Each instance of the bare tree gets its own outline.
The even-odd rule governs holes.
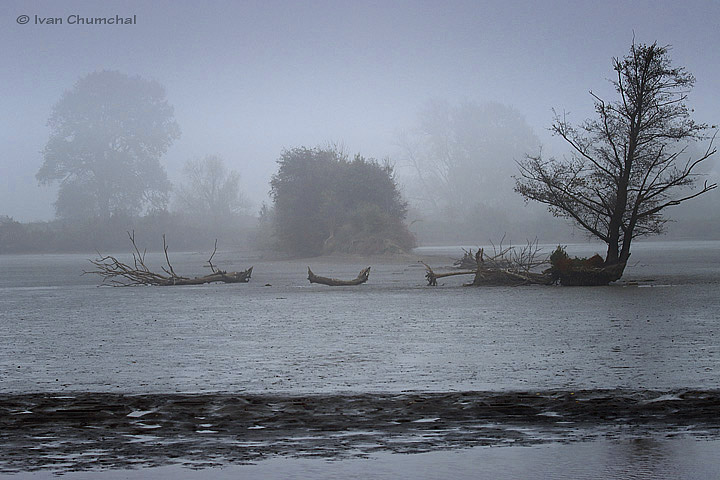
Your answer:
[[[569,218],[591,234],[608,244],[605,266],[616,266],[617,279],[621,276],[630,253],[631,240],[640,236],[660,234],[666,221],[661,212],[668,207],[676,205],[714,189],[718,185],[705,182],[699,190],[691,191],[699,175],[696,167],[716,152],[713,144],[714,136],[707,137],[707,125],[695,123],[685,100],[696,79],[682,67],[673,67],[668,54],[670,46],[633,44],[627,57],[612,60],[616,76],[612,81],[619,99],[608,103],[592,93],[598,118],[585,121],[579,128],[571,125],[564,115],[556,115],[551,131],[571,145],[572,155],[568,160],[544,159],[539,156],[529,156],[519,164],[521,175],[516,181],[516,190],[526,198],[546,204],[554,215]],[[685,158],[687,145],[697,140],[710,140],[707,149],[696,158]]]
[[[218,156],[210,155],[203,158],[186,162],[184,172],[187,182],[180,187],[178,194],[178,205],[183,213],[198,221],[210,222],[212,230],[217,230],[223,222],[231,222],[236,216],[247,208],[248,202],[240,190],[240,174],[234,170],[228,171],[222,159]]]

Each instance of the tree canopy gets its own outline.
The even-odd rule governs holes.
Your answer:
[[[593,94],[597,118],[587,120],[579,126],[573,126],[564,115],[557,115],[551,129],[571,147],[571,157],[566,160],[529,156],[520,163],[521,176],[517,179],[516,190],[526,198],[546,204],[554,215],[571,219],[578,225],[607,244],[606,266],[627,264],[632,238],[662,233],[665,221],[663,210],[716,188],[716,184],[705,183],[697,190],[691,190],[698,180],[698,165],[715,153],[712,140],[707,135],[707,125],[696,123],[690,116],[691,111],[686,103],[688,93],[694,85],[695,78],[682,67],[674,67],[669,56],[669,48],[654,44],[632,44],[627,56],[613,59],[614,77],[612,81],[617,97],[614,101],[606,101]],[[687,145],[699,140],[709,140],[709,146],[699,155],[693,158],[687,154]],[[616,270],[622,275],[622,268]]]
[[[494,236],[513,229],[513,224],[524,230],[532,218],[519,197],[513,193],[514,183],[511,176],[516,172],[516,160],[523,158],[526,153],[540,151],[540,142],[521,114],[511,107],[495,102],[478,103],[470,101],[454,104],[442,100],[427,103],[418,116],[415,127],[401,135],[400,144],[404,152],[403,162],[409,170],[408,198],[424,222],[415,226],[430,235],[437,228],[445,238],[448,229],[467,238],[476,238],[480,235]]]
[[[113,214],[136,214],[145,209],[166,207],[170,185],[160,159],[180,133],[172,108],[166,100],[163,86],[137,76],[132,77],[116,71],[99,71],[81,78],[71,90],[65,92],[53,109],[48,124],[52,132],[43,152],[44,161],[36,177],[41,184],[59,183],[60,188],[55,206],[57,215],[61,217],[92,218],[97,217],[106,218]]]
[[[274,206],[273,219],[275,236],[280,249],[296,255],[315,255],[337,251],[364,253],[377,253],[406,250],[414,245],[413,238],[403,223],[407,209],[394,178],[393,168],[387,161],[383,163],[357,155],[351,160],[336,148],[312,149],[302,147],[284,151],[278,161],[278,171],[271,179],[271,195]]]
[[[502,204],[512,190],[510,176],[516,169],[515,159],[523,157],[526,152],[539,150],[539,141],[520,113],[509,106],[493,102],[479,103],[468,101],[455,105],[442,101],[435,101],[427,104],[420,114],[415,129],[402,135],[401,143],[405,151],[406,160],[414,172],[418,185],[426,192],[431,191],[435,192],[434,198],[424,197],[424,208],[434,208],[446,215],[451,210],[461,217],[481,203],[489,204],[496,203]]]

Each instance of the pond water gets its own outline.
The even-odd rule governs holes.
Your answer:
[[[720,389],[720,242],[637,242],[623,281],[607,287],[462,287],[469,278],[449,277],[437,287],[427,287],[420,258],[437,268],[462,255],[461,247],[426,247],[404,257],[362,259],[346,257],[283,261],[264,260],[249,253],[220,252],[212,261],[225,270],[255,268],[249,284],[126,288],[98,287],[100,277],[80,274],[91,267],[87,255],[0,255],[0,319],[0,395],[104,393],[159,396],[171,394],[320,395],[329,400],[339,395],[450,392],[543,392],[606,391],[641,392],[715,391]],[[373,266],[367,285],[335,288],[307,283],[307,265],[318,275],[352,279],[364,266]],[[176,272],[193,276],[205,274],[206,253],[170,254]],[[598,245],[567,245],[569,254],[583,256],[604,252]],[[149,262],[159,268],[164,258],[158,254],[148,254]],[[705,419],[701,430],[708,436],[714,425]],[[30,469],[21,462],[15,472]]]

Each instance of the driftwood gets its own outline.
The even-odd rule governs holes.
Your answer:
[[[362,270],[355,279],[349,280],[342,280],[326,277],[315,275],[308,266],[308,279],[311,283],[315,283],[333,286],[353,286],[362,284],[368,281],[371,266]]]
[[[103,256],[98,253],[99,258],[90,261],[97,269],[83,272],[83,274],[96,274],[103,277],[103,282],[114,286],[132,286],[149,285],[160,286],[183,285],[197,285],[215,282],[232,283],[248,283],[252,273],[252,267],[244,271],[238,272],[228,272],[217,268],[212,262],[217,249],[217,239],[215,243],[215,247],[207,263],[213,273],[207,275],[194,278],[177,275],[169,259],[167,242],[163,234],[163,246],[167,267],[161,266],[163,273],[153,272],[146,266],[145,259],[146,251],[141,252],[135,243],[134,231],[127,234],[133,246],[133,265],[127,264],[112,256]]]

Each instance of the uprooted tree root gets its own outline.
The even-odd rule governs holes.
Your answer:
[[[244,271],[238,272],[228,272],[217,268],[212,262],[217,249],[217,239],[215,243],[215,247],[207,263],[213,273],[207,275],[193,278],[181,276],[176,274],[169,260],[167,241],[163,234],[163,248],[167,267],[161,266],[163,273],[151,271],[145,263],[146,250],[141,253],[136,244],[134,232],[127,232],[133,247],[133,265],[127,264],[112,256],[103,256],[98,253],[99,258],[95,260],[89,260],[97,269],[83,272],[83,274],[97,274],[103,278],[103,284],[108,284],[114,286],[134,286],[147,285],[160,286],[183,285],[197,285],[215,282],[232,283],[248,283],[252,273],[252,267]]]
[[[316,283],[331,286],[351,286],[363,284],[368,281],[371,266],[362,270],[355,279],[349,280],[343,280],[315,275],[308,266],[308,280],[312,283]]]

